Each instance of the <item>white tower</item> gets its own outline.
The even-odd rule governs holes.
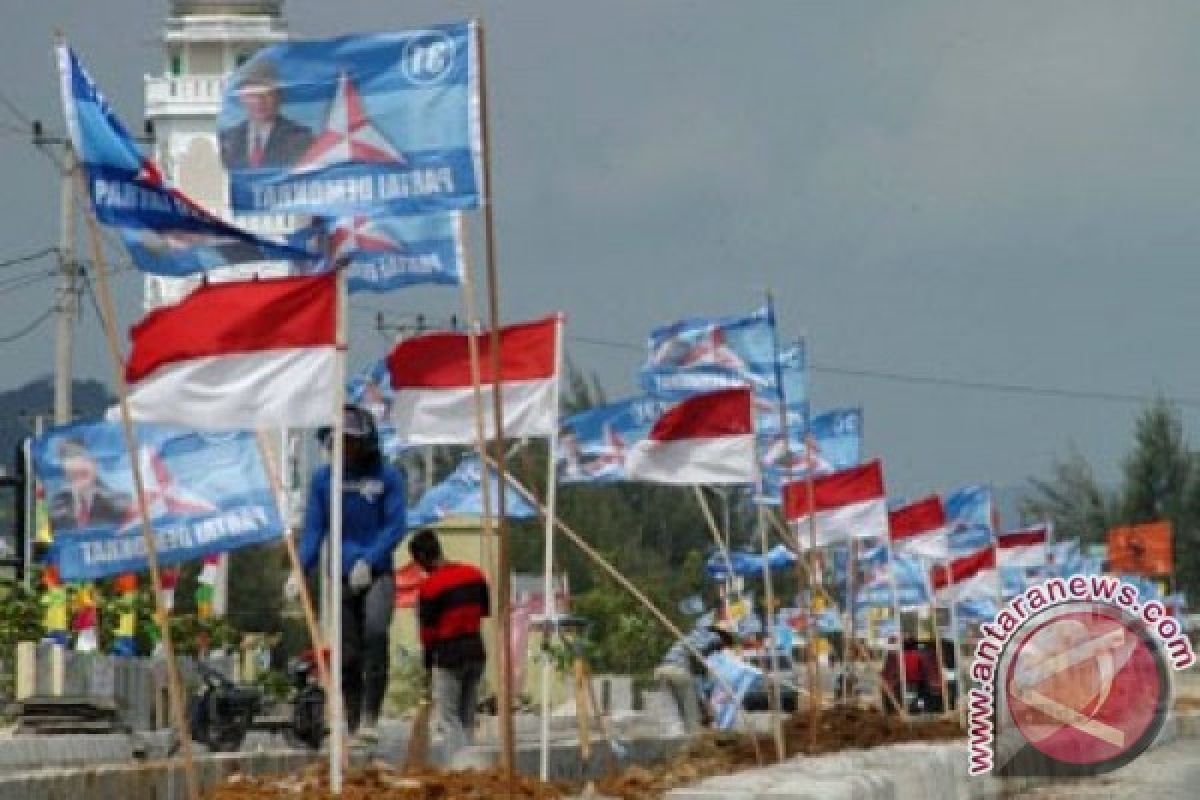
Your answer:
[[[289,39],[282,13],[283,0],[170,0],[170,12],[164,31],[166,63],[163,74],[145,76],[146,120],[154,125],[156,158],[166,176],[197,202],[228,219],[233,219],[228,206],[227,178],[220,162],[216,134],[216,121],[227,75],[262,47]],[[197,284],[196,280],[146,276],[144,302],[146,309],[177,301]],[[239,219],[238,223],[259,231],[275,233],[290,229],[288,217],[261,218]],[[265,262],[226,271],[238,275],[253,273],[275,275],[286,272],[286,263]]]

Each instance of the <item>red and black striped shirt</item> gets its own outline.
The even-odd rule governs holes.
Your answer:
[[[419,586],[417,603],[418,619],[426,669],[434,666],[451,668],[474,662],[481,662],[486,658],[480,632],[481,619],[490,615],[490,602],[487,584],[482,571],[470,564],[455,562],[445,562],[430,573]]]

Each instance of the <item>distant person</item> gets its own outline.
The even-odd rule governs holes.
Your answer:
[[[132,515],[132,500],[129,493],[113,489],[102,480],[97,462],[84,444],[76,438],[62,438],[57,445],[57,452],[67,486],[51,495],[48,505],[51,528],[56,534],[92,527],[117,527],[128,521]]]
[[[348,403],[344,410],[344,483],[342,501],[342,644],[343,690],[347,730],[362,744],[369,745],[378,740],[377,726],[389,678],[389,633],[394,607],[394,551],[406,533],[406,479],[404,473],[384,461],[372,415],[362,408]],[[322,544],[330,530],[331,466],[326,463],[315,470],[310,483],[299,555],[303,569],[308,572],[316,565]],[[300,586],[297,574],[290,576],[285,591],[289,599],[299,595]],[[331,430],[324,428],[317,434],[325,446],[331,446]]]
[[[308,151],[314,137],[310,129],[280,114],[281,99],[278,76],[274,64],[265,58],[249,62],[235,77],[236,85],[235,91],[246,114],[247,120],[218,132],[222,163],[229,170],[288,167],[296,162]]]
[[[941,673],[935,656],[930,648],[922,648],[914,637],[908,636],[903,639],[902,655],[904,668],[904,685],[902,689],[899,662],[895,651],[890,651],[885,658],[882,677],[897,702],[904,703],[906,710],[922,712],[941,711],[944,706],[941,683]],[[896,706],[886,692],[882,698],[883,707],[887,713],[895,713]],[[912,695],[915,701],[909,704],[908,695]]]
[[[683,733],[690,735],[698,731],[710,721],[704,689],[704,679],[708,671],[703,660],[714,653],[732,646],[735,640],[731,632],[716,625],[707,625],[697,628],[683,638],[675,642],[668,650],[653,675],[671,695],[683,726]]]
[[[408,545],[413,559],[428,575],[418,586],[417,612],[425,667],[429,673],[434,715],[444,736],[447,760],[462,746],[473,743],[478,689],[484,671],[486,655],[480,631],[481,619],[490,615],[489,590],[483,573],[472,564],[448,561],[444,557],[440,542],[432,530],[424,529],[413,536]]]

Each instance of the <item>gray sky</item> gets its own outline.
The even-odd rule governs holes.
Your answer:
[[[1200,91],[1200,6],[1192,2],[727,2],[708,0],[417,2],[290,0],[284,5],[293,31],[302,37],[406,27],[482,14],[487,28],[502,315],[513,320],[560,308],[569,314],[569,335],[637,346],[651,326],[679,316],[747,311],[772,287],[786,334],[807,333],[818,366],[1113,393],[1200,398],[1195,352],[1200,275],[1193,263],[1200,248]],[[817,409],[862,404],[869,452],[884,457],[890,489],[908,494],[980,480],[1010,485],[1043,471],[1073,441],[1108,479],[1129,442],[1136,405],[912,384],[819,371],[812,376]],[[61,27],[130,127],[141,125],[143,74],[163,69],[158,39],[167,0],[9,0],[0,56],[3,94],[23,113],[62,127],[51,45],[53,30]],[[0,261],[56,243],[58,199],[55,168],[31,147],[12,110],[0,107]],[[448,315],[460,309],[454,290],[354,297],[354,360],[359,363],[384,352],[370,308]],[[52,303],[52,280],[14,289],[8,279],[53,266],[50,259],[0,270],[0,337],[18,330]],[[54,327],[49,322],[19,341],[1,344],[4,390],[50,370]],[[630,390],[640,351],[568,340],[569,353],[617,395]],[[76,366],[79,376],[108,378],[108,365],[91,308],[81,324]],[[128,272],[116,279],[124,325],[135,321],[141,280]]]

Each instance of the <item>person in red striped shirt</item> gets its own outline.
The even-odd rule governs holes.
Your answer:
[[[444,558],[439,540],[432,530],[424,529],[413,536],[409,543],[410,554],[427,574],[418,589],[417,610],[425,667],[430,676],[434,715],[443,734],[447,762],[464,745],[473,743],[478,690],[486,659],[480,628],[481,619],[490,615],[489,590],[483,573],[471,564],[449,561]]]

